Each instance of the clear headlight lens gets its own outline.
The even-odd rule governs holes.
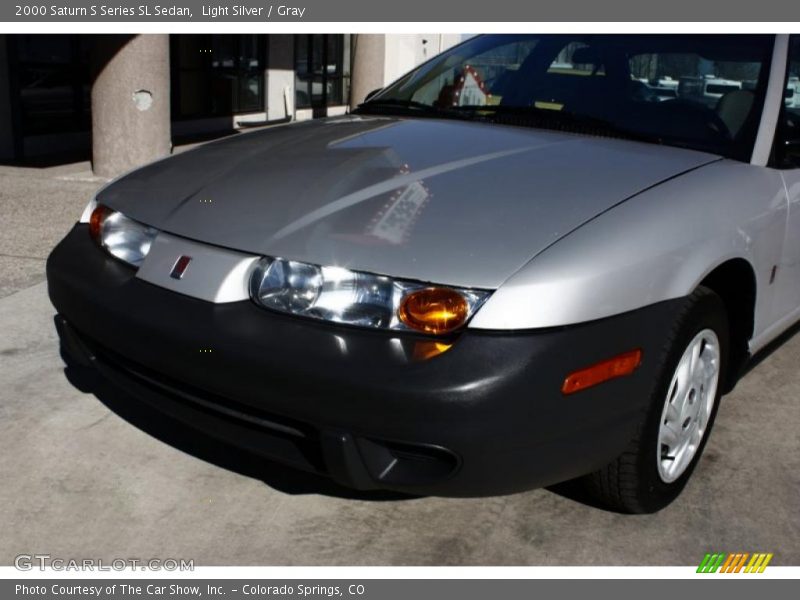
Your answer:
[[[146,256],[157,233],[156,229],[142,224],[127,217],[121,213],[99,204],[93,211],[89,220],[90,234],[97,243],[113,256],[135,267],[139,267]]]
[[[412,329],[432,334],[448,333],[464,325],[490,294],[486,291],[424,285],[419,283],[397,280],[384,276],[350,270],[339,267],[327,267],[278,258],[263,257],[258,263],[251,277],[251,296],[259,304],[267,308],[287,313],[334,322],[365,327],[404,330]]]

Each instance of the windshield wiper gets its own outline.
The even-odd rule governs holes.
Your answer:
[[[370,100],[357,106],[356,110],[361,112],[368,111],[373,108],[397,108],[422,111],[427,112],[437,112],[441,111],[437,107],[417,101],[393,98],[388,98],[384,99],[378,99]]]
[[[357,106],[353,113],[356,114],[364,114],[373,113],[390,114],[400,112],[405,115],[410,115],[443,118],[466,119],[471,119],[471,114],[453,110],[449,108],[443,108],[412,100],[399,99],[393,98],[386,99],[380,99],[370,100]]]

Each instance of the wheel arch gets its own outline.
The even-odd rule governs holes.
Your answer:
[[[754,334],[757,285],[755,270],[750,262],[743,258],[731,258],[711,269],[697,284],[715,292],[722,300],[728,315],[729,329],[731,344],[728,367],[727,367],[723,384],[723,392],[726,393],[732,390],[749,358],[749,342]]]

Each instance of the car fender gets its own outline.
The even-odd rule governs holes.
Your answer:
[[[787,197],[778,171],[729,160],[721,160],[672,179],[630,198],[575,229],[538,254],[501,285],[475,316],[469,326],[476,329],[521,329],[559,327],[605,318],[690,294],[714,268],[731,259],[742,258],[752,266],[757,282],[756,333],[769,325],[770,294],[763,291],[768,287],[771,269],[779,263],[786,227]]]

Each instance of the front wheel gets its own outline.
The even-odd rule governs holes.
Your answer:
[[[583,478],[590,492],[601,504],[611,509],[628,513],[652,513],[665,507],[679,495],[694,470],[709,436],[719,404],[729,347],[729,326],[724,304],[717,294],[701,286],[687,300],[661,352],[659,373],[654,384],[647,410],[635,437],[623,454],[604,468]]]

